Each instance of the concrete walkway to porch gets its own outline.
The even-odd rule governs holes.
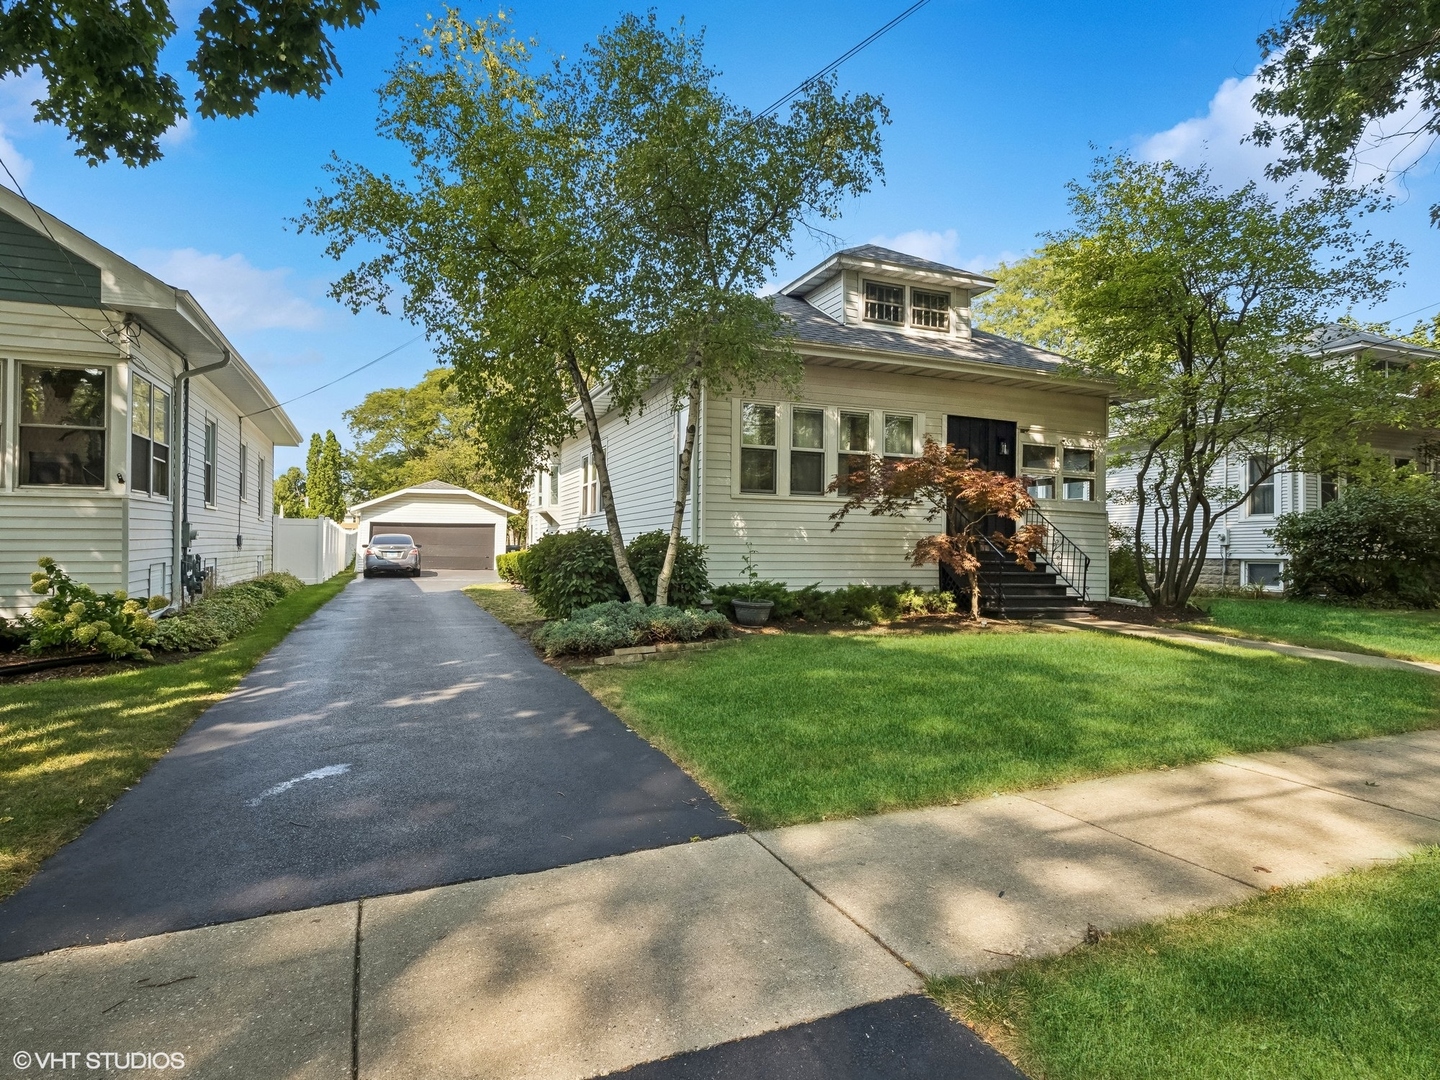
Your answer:
[[[1390,860],[1440,840],[1440,731],[1233,757],[1188,767],[1119,776],[949,806],[728,836],[544,870],[320,907],[108,945],[67,949],[0,965],[1,1070],[21,1051],[182,1052],[185,1075],[284,1078],[478,1077],[587,1078],[649,1063],[645,1077],[696,1076],[677,1061],[786,1035],[822,1019],[889,1002],[919,1015],[923,976],[973,973],[1075,948],[1091,933],[1237,901],[1267,889]],[[973,1058],[929,1076],[1000,1077],[1007,1067]]]

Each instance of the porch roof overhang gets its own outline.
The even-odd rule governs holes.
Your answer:
[[[806,363],[829,367],[911,375],[948,380],[1030,388],[1043,388],[1053,392],[1104,398],[1110,403],[1118,402],[1114,384],[1104,381],[1065,376],[1052,372],[1015,368],[956,359],[900,354],[882,354],[869,349],[852,349],[834,345],[824,346],[802,341],[797,343],[797,348]]]

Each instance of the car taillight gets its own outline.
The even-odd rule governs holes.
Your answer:
[[[413,556],[418,556],[419,552],[418,548],[412,547],[408,553],[408,555]]]

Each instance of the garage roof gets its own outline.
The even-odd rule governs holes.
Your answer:
[[[493,511],[509,516],[519,513],[518,509],[511,507],[473,491],[440,480],[434,480],[395,491],[355,505],[349,508],[350,512],[357,514],[385,503],[419,495],[459,497],[466,497],[485,506]]]

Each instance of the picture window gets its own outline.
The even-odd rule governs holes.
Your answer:
[[[61,367],[21,364],[19,386],[20,403],[19,432],[20,480],[21,485],[104,487],[106,475],[105,443],[108,394],[106,369]]]

